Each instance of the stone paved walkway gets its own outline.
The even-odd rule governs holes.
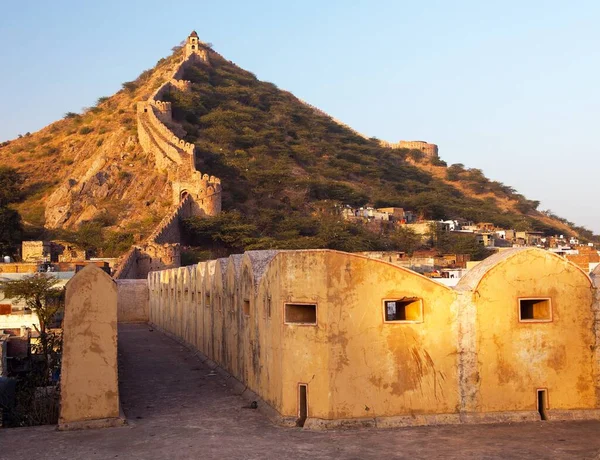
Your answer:
[[[509,459],[513,458],[566,459],[593,459],[600,450],[600,422],[545,422],[516,424],[425,427],[384,430],[363,430],[311,432],[296,428],[281,428],[271,425],[258,411],[243,408],[246,402],[229,391],[220,377],[215,375],[186,349],[162,334],[142,325],[123,325],[119,329],[121,395],[123,407],[129,422],[126,427],[74,432],[58,432],[52,427],[9,429],[0,430],[0,459],[12,460],[73,459],[264,459],[327,458],[374,459],[399,458],[422,459]]]

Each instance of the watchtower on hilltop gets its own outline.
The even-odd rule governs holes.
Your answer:
[[[185,50],[185,59],[194,54],[199,54],[200,47],[200,43],[198,35],[194,29],[188,37],[186,41]]]

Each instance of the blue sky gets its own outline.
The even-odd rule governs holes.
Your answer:
[[[368,135],[392,141],[417,139],[438,143],[442,160],[482,169],[489,178],[511,185],[529,198],[542,201],[540,206],[600,233],[600,208],[595,205],[596,177],[600,168],[600,144],[597,139],[600,103],[600,1],[410,1],[314,1],[290,2],[260,1],[114,1],[40,1],[4,3],[0,17],[0,87],[4,89],[0,105],[0,141],[38,129],[70,112],[94,104],[98,97],[112,94],[168,53],[194,29],[228,59],[304,99]]]

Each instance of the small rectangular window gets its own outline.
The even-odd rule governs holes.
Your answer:
[[[208,308],[210,307],[210,293],[207,292],[205,295],[205,307]]]
[[[250,301],[248,300],[244,300],[243,303],[242,307],[243,309],[243,314],[246,316],[250,316]]]
[[[385,322],[423,322],[423,313],[422,300],[418,298],[406,298],[392,300],[384,300],[384,308]]]
[[[285,303],[285,324],[292,324],[317,325],[317,304]]]
[[[268,318],[271,318],[271,298],[272,297],[268,296],[266,301],[267,305],[267,314]]]
[[[524,322],[548,322],[552,321],[552,311],[550,298],[523,298],[519,300],[519,321]]]

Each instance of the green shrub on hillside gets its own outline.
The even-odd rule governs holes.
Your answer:
[[[182,92],[172,87],[162,98],[173,103],[173,116],[187,132],[186,140],[196,145],[199,170],[213,174],[222,179],[224,209],[238,212],[244,223],[261,230],[247,235],[248,241],[230,247],[224,242],[219,243],[231,250],[242,248],[302,245],[300,240],[279,233],[272,223],[310,216],[314,211],[312,203],[323,199],[358,206],[370,203],[394,205],[410,210],[427,219],[463,218],[476,221],[489,221],[505,227],[532,228],[536,219],[502,211],[494,199],[484,200],[465,195],[456,188],[405,161],[407,156],[419,161],[424,159],[420,150],[401,150],[381,147],[376,139],[366,140],[301,103],[292,94],[278,90],[275,85],[258,81],[255,76],[225,61],[217,60],[210,67],[200,63],[186,67],[182,78],[192,82],[192,91]],[[516,201],[522,210],[528,212],[535,208],[535,202],[523,201],[509,186],[488,180],[481,171],[456,164],[447,169],[447,180],[461,181],[476,193],[493,193],[500,197]],[[385,247],[395,243],[373,243],[366,234],[344,223],[342,235],[351,234],[352,238],[341,238],[336,244],[328,239],[324,228],[303,240],[317,247],[351,246],[347,241],[352,241],[355,250],[360,247]],[[438,157],[429,161],[436,166],[446,166]]]
[[[85,135],[90,133],[94,131],[94,128],[87,126],[85,126],[81,128],[80,127],[79,134]]]

